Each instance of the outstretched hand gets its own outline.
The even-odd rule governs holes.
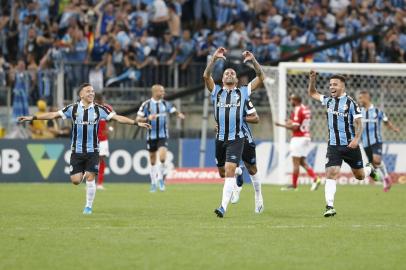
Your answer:
[[[179,112],[177,116],[179,118],[182,120],[186,119],[185,118],[185,115],[183,113]]]
[[[314,70],[310,70],[309,75],[310,80],[315,80],[317,75],[317,74]]]
[[[20,116],[22,117],[18,117],[18,122],[22,122],[31,121],[33,120],[33,116]]]
[[[224,54],[228,52],[227,51],[224,47],[219,47],[214,53],[213,55],[214,59],[214,60],[221,59],[226,60],[226,58]]]
[[[148,129],[151,129],[152,127],[150,124],[142,122],[138,122],[137,125],[140,127]]]
[[[251,61],[255,58],[253,54],[249,51],[244,51],[242,54],[244,59],[243,62],[246,63],[247,61]]]

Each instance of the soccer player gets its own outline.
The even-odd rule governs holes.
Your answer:
[[[218,217],[223,218],[232,195],[234,187],[236,183],[235,172],[237,167],[240,162],[244,145],[245,137],[242,126],[244,121],[243,117],[244,111],[243,107],[249,98],[251,92],[259,88],[262,84],[265,77],[263,72],[259,64],[252,53],[247,51],[243,52],[244,62],[252,61],[257,76],[246,86],[238,87],[238,78],[235,70],[231,68],[227,68],[223,73],[222,80],[222,86],[215,84],[211,75],[213,67],[216,61],[220,59],[226,60],[225,53],[227,52],[225,48],[221,47],[215,51],[204,72],[203,77],[207,88],[211,94],[211,98],[214,108],[214,114],[218,129],[216,140],[216,163],[221,175],[225,179],[221,204],[214,212]],[[255,212],[260,213],[263,208],[263,199],[261,193],[261,183],[257,173],[251,179],[253,183],[255,191]]]
[[[396,132],[401,131],[397,127],[393,125],[383,111],[374,106],[371,102],[371,97],[368,91],[361,91],[358,96],[358,101],[361,106],[362,115],[363,115],[362,121],[364,125],[362,136],[362,142],[364,149],[369,161],[380,172],[383,179],[384,191],[386,192],[390,190],[391,184],[391,180],[384,163],[382,159],[382,121],[387,128]]]
[[[104,176],[106,164],[106,159],[109,155],[109,147],[108,136],[109,128],[106,120],[104,119],[100,119],[99,124],[98,132],[97,134],[99,141],[99,169],[97,183],[97,189],[99,190],[103,190],[105,189],[103,185],[104,180]],[[111,111],[113,111],[113,109],[110,105],[105,103],[104,100],[103,95],[99,93],[95,94],[95,100],[96,104],[103,106],[107,108]]]
[[[144,128],[150,128],[150,125],[146,123],[137,123],[137,121],[117,114],[106,107],[94,103],[95,92],[91,84],[85,83],[79,87],[78,94],[80,101],[69,105],[62,109],[56,112],[49,112],[36,116],[22,116],[18,118],[20,122],[36,120],[48,120],[60,118],[65,119],[72,119],[72,125],[71,148],[72,152],[70,160],[70,176],[71,182],[75,185],[79,185],[82,181],[86,180],[86,203],[83,214],[92,214],[92,207],[96,191],[95,177],[98,172],[99,156],[99,142],[97,136],[97,131],[100,119],[114,120],[124,124],[133,125],[137,125]]]
[[[362,125],[361,121],[362,115],[361,110],[358,105],[351,97],[346,94],[345,81],[345,77],[340,75],[334,75],[330,77],[329,84],[330,96],[325,96],[319,93],[316,89],[316,72],[311,69],[309,76],[308,95],[319,101],[326,107],[326,111],[329,135],[329,139],[326,158],[326,178],[325,189],[326,209],[324,213],[324,217],[328,217],[336,215],[336,211],[334,208],[334,199],[336,191],[336,181],[339,176],[342,161],[345,161],[351,168],[356,179],[362,180],[367,176],[371,176],[376,182],[381,179],[371,164],[367,164],[364,168],[359,143],[362,132]]]
[[[257,174],[256,155],[256,146],[252,132],[248,123],[256,124],[259,123],[259,117],[250,99],[248,99],[244,107],[243,123],[242,127],[244,135],[245,135],[242,156],[242,160],[251,178]],[[243,168],[245,168],[241,166],[236,168],[236,185],[234,188],[231,199],[231,203],[236,204],[239,200],[240,193],[244,182],[243,179]],[[262,204],[259,209],[255,209],[258,213],[262,212],[264,209]],[[261,198],[262,196],[261,190],[259,190],[258,198]]]
[[[147,122],[153,127],[146,133],[147,145],[147,150],[149,151],[150,159],[150,169],[151,187],[150,192],[155,192],[158,184],[161,191],[165,191],[165,177],[167,173],[165,166],[167,151],[167,140],[169,136],[168,129],[168,114],[176,113],[179,118],[183,120],[185,117],[183,113],[177,111],[177,109],[168,101],[164,100],[165,90],[162,85],[157,84],[152,86],[151,90],[152,94],[151,98],[142,103],[137,114],[137,121],[143,122]],[[157,153],[159,156],[159,164],[157,164]]]
[[[290,119],[287,123],[283,124],[275,122],[275,126],[283,127],[292,131],[292,137],[290,143],[290,150],[293,163],[292,184],[281,189],[282,191],[297,190],[297,186],[300,169],[300,165],[307,171],[308,175],[312,178],[313,182],[311,187],[311,191],[317,190],[321,182],[320,178],[315,174],[311,166],[305,161],[308,154],[311,140],[310,133],[311,110],[302,103],[302,98],[296,94],[292,94],[289,98],[293,111],[291,112]]]

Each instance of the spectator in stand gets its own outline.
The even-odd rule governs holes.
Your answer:
[[[211,28],[215,27],[214,26],[214,20],[215,16],[213,15],[214,9],[212,3],[214,1],[208,0],[194,0],[193,3],[194,23],[195,23],[194,28],[197,29],[201,29],[203,25],[203,15],[207,23],[206,24]]]
[[[194,40],[191,38],[191,34],[189,30],[184,30],[183,33],[182,37],[179,42],[177,48],[177,52],[175,61],[177,62],[175,63],[181,64],[181,69],[185,71],[193,59],[194,55],[194,49],[196,45]]]
[[[34,120],[30,122],[29,129],[31,132],[31,138],[34,139],[50,139],[55,138],[55,134],[49,130],[48,126],[47,124],[48,120]],[[37,116],[46,112],[47,112],[47,105],[45,101],[41,99],[37,101],[37,105],[38,111],[33,115]]]
[[[9,74],[9,79],[13,87],[13,100],[12,104],[13,108],[13,118],[15,122],[17,119],[20,115],[29,115],[29,92],[31,81],[30,83],[30,78],[26,70],[26,66],[24,60],[20,59],[18,62],[17,66],[12,68]]]
[[[150,6],[149,7],[149,11],[150,31],[152,35],[158,38],[162,36],[166,31],[168,29],[169,11],[169,10],[166,4],[163,0],[154,0]]]

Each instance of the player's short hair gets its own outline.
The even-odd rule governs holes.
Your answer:
[[[366,90],[362,90],[358,93],[361,95],[366,95],[371,96],[371,94]]]
[[[86,87],[91,86],[93,86],[89,83],[84,83],[80,85],[77,91],[77,95],[79,98],[81,90]]]
[[[344,83],[344,84],[346,83],[346,79],[344,75],[338,74],[334,74],[336,75],[332,75],[330,78],[330,80],[333,79],[337,79]]]

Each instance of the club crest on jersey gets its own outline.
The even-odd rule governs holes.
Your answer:
[[[348,105],[346,103],[343,107],[343,109],[345,112],[348,108]]]
[[[356,106],[356,111],[359,113],[361,113],[361,110],[359,106]]]

